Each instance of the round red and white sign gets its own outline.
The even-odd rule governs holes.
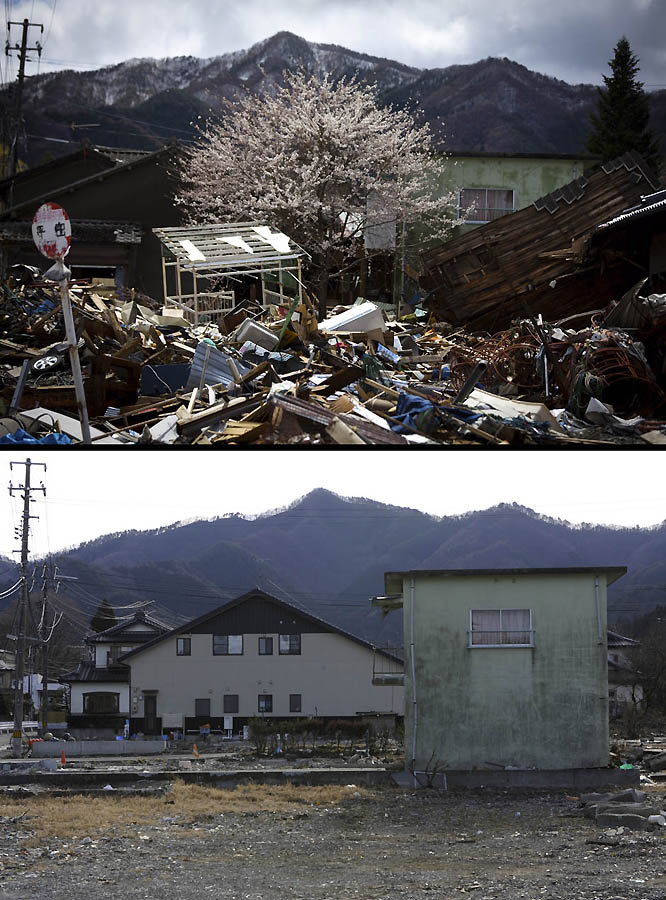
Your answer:
[[[62,259],[68,254],[71,244],[71,222],[67,213],[62,207],[57,204],[49,202],[41,206],[34,217],[32,227],[33,239],[40,252],[46,257],[53,260]]]

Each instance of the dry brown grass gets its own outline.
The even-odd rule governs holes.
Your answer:
[[[0,817],[13,817],[26,813],[21,826],[35,835],[27,844],[36,844],[57,838],[66,841],[75,838],[102,836],[110,828],[121,829],[129,826],[159,824],[164,817],[178,817],[178,822],[185,824],[212,818],[220,814],[266,811],[284,813],[300,811],[308,807],[328,807],[369,795],[364,789],[339,786],[293,786],[243,785],[232,790],[187,784],[177,781],[169,793],[151,796],[121,796],[111,792],[106,796],[53,797],[45,794],[34,797],[3,798],[0,802]]]

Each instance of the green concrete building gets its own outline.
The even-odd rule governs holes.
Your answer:
[[[625,567],[408,571],[385,574],[385,596],[373,598],[373,604],[387,610],[404,608],[405,680],[405,751],[407,768],[422,774],[435,766],[452,771],[516,769],[559,770],[604,767],[609,765],[607,626],[606,587],[627,572]]]
[[[584,171],[596,162],[594,158],[582,155],[500,154],[461,152],[451,152],[449,156],[450,164],[440,185],[441,192],[457,192],[459,216],[467,213],[466,225],[460,226],[463,232],[496,219],[503,215],[526,207],[538,199],[582,176]]]

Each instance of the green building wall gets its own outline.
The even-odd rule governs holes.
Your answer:
[[[606,575],[600,570],[598,604],[593,574],[450,576],[416,576],[414,592],[414,664],[418,718],[414,769],[422,772],[432,759],[452,770],[514,766],[521,768],[556,769],[603,767],[609,764],[606,611]],[[469,647],[470,609],[532,609],[533,648],[504,646],[497,648]],[[414,719],[411,641],[410,578],[403,578],[405,652],[406,760],[411,760]]]
[[[452,152],[449,157],[450,163],[439,185],[441,194],[466,188],[510,189],[514,191],[514,209],[518,210],[526,207],[538,199],[582,176],[584,171],[595,161],[588,156],[559,156],[470,154]],[[467,224],[459,227],[458,233],[471,230],[479,225]]]

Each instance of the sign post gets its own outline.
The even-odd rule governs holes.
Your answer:
[[[35,214],[32,227],[34,241],[41,254],[56,262],[47,275],[54,280],[60,282],[61,301],[71,367],[74,379],[75,391],[82,431],[83,443],[91,444],[91,436],[77,341],[69,291],[69,277],[72,273],[64,266],[64,258],[69,252],[71,244],[71,222],[65,210],[55,203],[45,203]]]

